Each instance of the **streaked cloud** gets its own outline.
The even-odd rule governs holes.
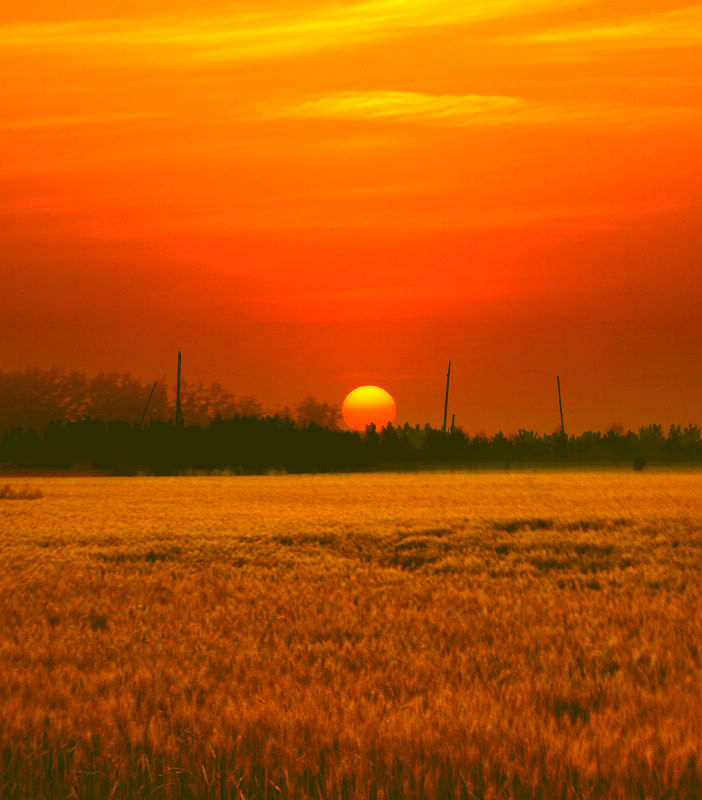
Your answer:
[[[459,125],[478,120],[484,122],[501,118],[506,114],[513,114],[526,105],[522,99],[507,96],[461,95],[444,94],[438,95],[399,91],[372,91],[368,92],[346,92],[304,101],[296,105],[284,107],[279,110],[279,116],[302,119],[324,118],[328,119],[367,120],[423,121],[449,125]]]
[[[416,122],[453,127],[473,125],[530,124],[591,120],[625,125],[670,122],[697,116],[699,112],[693,108],[682,107],[610,106],[587,104],[553,105],[531,102],[523,98],[497,95],[464,95],[446,94],[436,95],[399,91],[373,91],[369,92],[346,92],[302,101],[296,104],[261,111],[273,117],[301,119],[356,120],[399,122]]]
[[[636,20],[600,26],[576,27],[536,32],[519,37],[519,41],[535,43],[582,43],[615,44],[619,46],[638,47],[660,47],[702,44],[702,5],[695,5],[687,8],[646,16]]]
[[[255,59],[330,48],[449,26],[573,6],[576,0],[468,0],[458,3],[453,0],[369,0],[365,2],[298,11],[273,10],[256,12],[232,11],[226,13],[168,18],[125,18],[0,26],[0,46],[6,48],[93,49],[130,47],[130,57],[143,59],[171,57],[217,60]]]

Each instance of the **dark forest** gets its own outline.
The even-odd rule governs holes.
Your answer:
[[[216,384],[183,386],[183,426],[173,423],[174,410],[165,383],[158,382],[146,415],[143,408],[150,388],[128,375],[102,374],[92,378],[55,369],[0,374],[0,467],[87,470],[98,470],[119,474],[172,474],[225,471],[236,473],[363,471],[380,469],[487,468],[505,469],[538,466],[619,466],[637,469],[653,466],[702,464],[702,438],[698,425],[672,425],[666,433],[657,423],[632,432],[617,426],[604,433],[587,431],[579,435],[543,434],[523,429],[512,434],[470,435],[459,428],[444,433],[430,426],[390,426],[377,431],[371,426],[364,435],[339,429],[340,409],[307,397],[294,408],[268,411],[252,396],[236,399]]]

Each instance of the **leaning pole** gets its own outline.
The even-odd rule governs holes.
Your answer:
[[[451,362],[449,359],[448,366],[446,385],[445,401],[443,421],[442,429],[442,433],[446,433],[447,423],[447,415],[449,394],[449,390],[451,369]]]
[[[561,426],[561,436],[564,442],[565,440],[565,434],[563,413],[561,392],[560,379],[557,375],[557,381],[558,395],[560,416]]]
[[[176,391],[176,416],[175,421],[176,427],[183,427],[183,420],[181,404],[181,352],[178,350],[177,378]]]
[[[562,458],[567,460],[568,454],[567,438],[565,431],[563,413],[562,398],[561,394],[560,377],[557,375],[558,398],[561,426],[560,446],[562,451]]]
[[[156,381],[153,385],[147,399],[146,404],[140,419],[139,424],[139,429],[141,430],[143,426],[144,420],[150,404],[153,395],[158,382]]]

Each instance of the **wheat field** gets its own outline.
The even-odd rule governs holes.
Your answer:
[[[0,798],[525,798],[699,798],[702,794],[702,473],[542,472],[166,478],[18,478],[0,501]]]

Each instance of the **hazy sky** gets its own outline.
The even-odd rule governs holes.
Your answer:
[[[146,380],[173,377],[177,348],[183,349],[185,378],[220,382],[237,395],[256,394],[269,408],[293,403],[308,394],[336,404],[358,383],[378,383],[395,395],[399,420],[441,422],[446,361],[454,360],[451,410],[466,431],[557,428],[556,373],[562,377],[567,425],[572,431],[651,422],[702,422],[702,6],[670,0],[370,0],[366,2],[251,0],[228,4],[205,0],[36,0],[31,3],[4,3],[0,12],[0,297],[0,369],[58,365],[85,371],[127,370]]]

